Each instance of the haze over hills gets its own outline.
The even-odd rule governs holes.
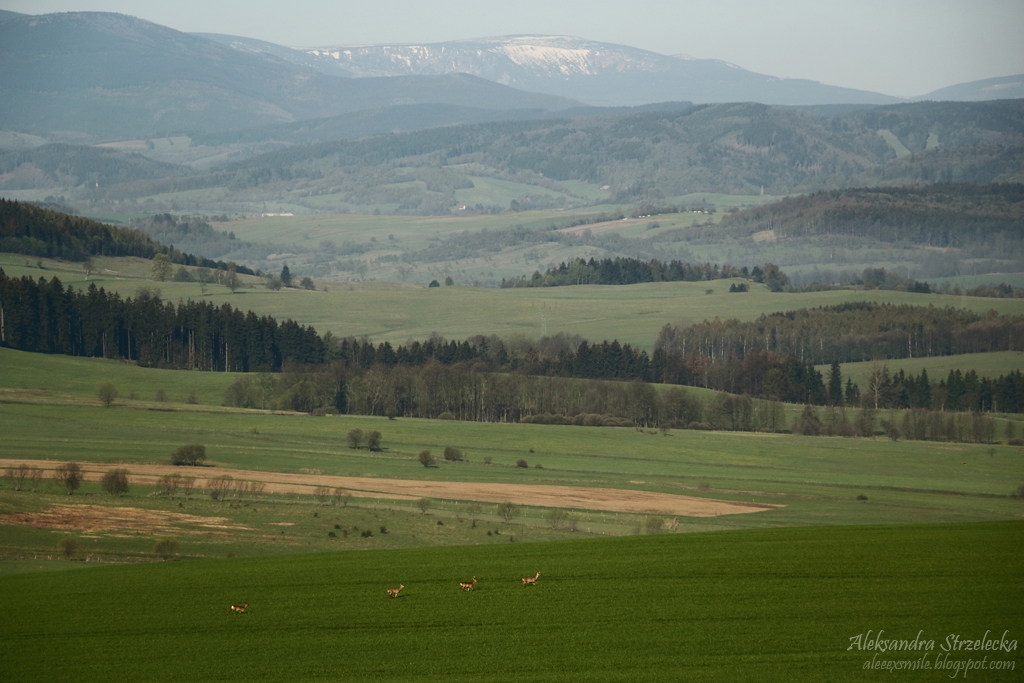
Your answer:
[[[425,77],[350,79],[324,75],[265,53],[242,52],[205,39],[124,15],[104,13],[69,13],[15,17],[0,23],[0,128],[36,133],[63,131],[66,139],[120,138],[188,131],[218,131],[329,116],[389,106],[428,103],[491,109],[562,109],[575,104],[566,99],[523,92],[466,74]]]
[[[312,65],[324,73],[363,77],[426,75],[466,73],[528,91],[557,95],[581,101],[594,106],[631,106],[668,101],[719,102],[752,101],[769,104],[801,105],[847,103],[884,104],[898,102],[898,98],[870,92],[832,86],[808,80],[780,78],[754,73],[720,60],[686,58],[667,56],[641,49],[566,36],[508,36],[420,45],[380,45],[296,48],[293,53],[283,52],[279,47],[243,38],[209,35],[241,51],[265,52],[299,64]]]

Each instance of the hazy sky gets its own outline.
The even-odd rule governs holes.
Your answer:
[[[422,43],[510,34],[562,34],[633,46],[665,54],[685,53],[695,57],[722,59],[752,71],[782,77],[795,77],[900,96],[914,96],[960,82],[1024,73],[1024,0],[774,0],[763,2],[745,0],[463,0],[178,0],[0,0],[0,8],[30,14],[67,11],[109,11],[129,14],[183,31],[224,33],[251,37],[291,46],[318,46],[378,43]]]

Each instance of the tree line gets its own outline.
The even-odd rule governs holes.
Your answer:
[[[142,289],[136,297],[121,298],[119,294],[92,285],[86,290],[65,289],[59,279],[9,278],[0,268],[0,344],[20,350],[78,356],[125,359],[147,366],[218,371],[280,370],[284,362],[323,363],[326,359],[324,341],[312,327],[304,327],[291,320],[279,324],[274,318],[240,311],[227,304],[218,307],[209,302],[184,301],[176,306]]]
[[[435,368],[470,366],[477,375],[535,376],[689,385],[777,401],[823,405],[853,403],[861,390],[847,380],[847,387],[835,386],[835,364],[827,387],[814,353],[795,354],[786,329],[761,329],[775,349],[737,346],[739,338],[726,338],[727,327],[717,321],[683,329],[665,326],[653,354],[616,340],[596,343],[560,334],[533,342],[506,341],[495,335],[458,341],[435,337],[399,346],[320,334],[289,319],[279,324],[274,318],[206,302],[164,302],[146,290],[126,299],[91,284],[87,291],[64,287],[58,279],[9,278],[0,269],[0,344],[27,351],[131,360],[141,365],[212,371],[277,372],[286,367],[332,365],[335,379],[296,383],[288,402],[294,409],[310,411],[325,406],[347,409],[347,383],[399,370],[415,374]],[[969,374],[962,381],[953,375],[942,390],[957,400],[948,409],[1006,410],[1024,395],[1024,388],[1016,379],[1003,387]],[[883,306],[886,313],[909,321],[918,310],[939,315],[940,328],[955,337],[961,328],[1001,337],[999,322],[977,328],[974,315],[960,310]],[[874,407],[930,407],[928,402],[916,398],[920,380],[900,375],[894,389],[873,387]],[[844,312],[872,312],[875,303],[837,306],[826,318],[842,320]],[[440,412],[480,415],[484,408],[451,405]],[[693,330],[719,324],[719,337],[701,338]],[[375,396],[368,408],[372,414],[388,402],[382,393]],[[410,405],[396,398],[392,403],[397,414],[409,414]],[[806,311],[776,315],[780,321],[798,321]],[[518,420],[522,413],[501,406],[496,411]],[[1024,322],[1011,318],[1019,341]],[[397,396],[413,396],[407,382]],[[260,407],[266,406],[267,388],[263,386]],[[877,311],[875,316],[883,326],[888,318]],[[370,383],[384,392],[382,380]]]
[[[715,319],[688,326],[666,325],[659,334],[655,347],[678,359],[694,358],[713,363],[734,359],[741,360],[751,353],[767,352],[785,356],[791,355],[806,363],[820,364],[923,357],[1010,350],[1024,350],[1024,316],[1000,315],[992,311],[982,314],[948,306],[941,308],[869,302],[850,302],[843,304],[762,315],[753,321]]]
[[[730,278],[749,278],[756,282],[766,284],[771,291],[781,291],[790,285],[790,280],[775,264],[767,263],[762,267],[756,266],[752,269],[707,263],[693,264],[675,260],[665,262],[655,259],[648,261],[625,257],[618,257],[599,260],[582,258],[547,269],[543,275],[537,270],[529,279],[525,276],[502,280],[501,287],[544,287],[578,285],[626,285],[655,282],[706,281]]]

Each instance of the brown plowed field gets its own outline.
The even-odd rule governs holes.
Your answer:
[[[466,500],[497,503],[509,501],[522,505],[696,517],[704,517],[755,512],[782,507],[778,505],[730,501],[636,490],[548,485],[459,482],[447,482],[306,474],[295,474],[207,467],[196,468],[149,464],[113,464],[83,463],[81,467],[87,480],[100,480],[106,471],[113,468],[127,468],[130,473],[130,481],[140,484],[154,485],[160,476],[174,473],[197,477],[196,488],[203,488],[206,480],[225,474],[236,479],[264,483],[266,492],[312,494],[316,487],[343,488],[354,496],[413,500],[425,497],[446,500]],[[0,459],[0,470],[23,464],[53,471],[59,463],[54,461],[20,461]]]

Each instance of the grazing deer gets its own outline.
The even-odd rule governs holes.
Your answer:
[[[244,603],[243,605],[231,605],[229,609],[229,613],[246,613],[247,611],[248,603]]]
[[[464,591],[472,591],[477,581],[476,577],[474,576],[471,582],[460,582],[461,589]]]
[[[395,598],[399,597],[400,591],[404,588],[404,584],[400,584],[400,586],[396,588],[387,588],[387,592],[390,597]]]
[[[537,580],[540,576],[540,572],[537,572],[535,576],[531,577],[522,577],[522,586],[531,585],[536,585]]]

